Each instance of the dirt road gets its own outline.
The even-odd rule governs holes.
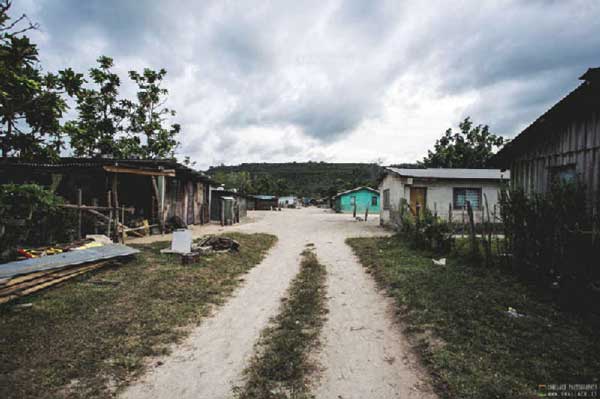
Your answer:
[[[253,222],[224,228],[211,225],[194,231],[198,235],[220,231],[263,232],[277,235],[280,239],[264,261],[245,276],[245,281],[232,298],[192,332],[190,336],[168,356],[152,363],[161,365],[152,369],[141,379],[125,391],[121,397],[131,399],[154,398],[205,398],[215,399],[232,397],[231,388],[240,383],[241,374],[253,352],[253,345],[271,317],[277,314],[279,304],[291,280],[299,270],[300,253],[308,243],[313,243],[318,257],[328,269],[328,299],[329,315],[322,335],[323,348],[317,355],[322,371],[319,381],[315,381],[314,391],[317,397],[325,399],[376,398],[434,398],[417,366],[399,327],[393,323],[391,304],[378,290],[344,241],[346,237],[382,235],[376,215],[367,222],[355,222],[350,215],[335,214],[321,209],[307,208],[277,212],[250,212]]]

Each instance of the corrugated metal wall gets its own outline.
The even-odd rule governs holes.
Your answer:
[[[576,173],[587,188],[590,203],[597,201],[600,188],[600,112],[596,112],[584,120],[574,122],[557,132],[548,131],[546,142],[539,142],[536,146],[513,161],[511,165],[511,178],[513,186],[522,188],[529,192],[545,192],[549,189],[552,168],[571,165],[575,165]]]

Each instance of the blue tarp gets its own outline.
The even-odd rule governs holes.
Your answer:
[[[19,275],[48,270],[69,266],[76,265],[102,260],[131,255],[141,252],[139,250],[120,244],[109,244],[107,245],[80,250],[75,250],[54,255],[46,256],[19,261],[15,261],[0,265],[0,279],[7,279]]]

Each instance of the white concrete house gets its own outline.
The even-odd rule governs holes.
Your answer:
[[[438,216],[447,220],[451,211],[453,221],[461,221],[466,213],[466,204],[469,200],[474,211],[474,217],[476,221],[480,220],[486,197],[491,213],[498,203],[499,191],[502,186],[507,183],[510,177],[509,172],[496,169],[449,169],[441,168],[419,169],[403,169],[391,167],[386,167],[379,185],[381,200],[380,221],[382,225],[396,224],[401,200],[405,199],[410,206],[411,211],[415,213],[417,208],[425,206],[432,211],[437,211]]]
[[[284,208],[293,207],[299,207],[300,203],[298,197],[290,195],[291,196],[283,196],[279,197],[278,202],[280,207]]]

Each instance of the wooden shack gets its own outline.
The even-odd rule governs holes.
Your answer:
[[[503,148],[492,160],[494,165],[511,171],[511,183],[513,187],[518,187],[529,193],[542,193],[548,190],[553,179],[570,180],[577,179],[586,186],[588,204],[596,204],[600,199],[598,192],[600,188],[600,68],[590,68],[580,79],[582,83],[524,130]]]
[[[243,194],[234,191],[226,190],[222,188],[212,189],[211,192],[210,221],[217,221],[223,223],[223,203],[222,199],[226,197],[233,198],[233,207],[235,212],[234,223],[238,222],[243,218],[247,216],[248,205],[247,196]]]
[[[47,187],[70,203],[114,208],[125,207],[132,210],[124,222],[131,223],[142,221],[164,228],[166,224],[174,221],[178,224],[201,224],[209,222],[210,196],[210,188],[213,183],[208,177],[173,160],[155,160],[84,158],[62,158],[52,163],[27,162],[17,158],[0,158],[0,184],[11,183],[21,184],[28,183],[36,183]]]
[[[279,204],[277,196],[265,195],[254,195],[254,210],[268,210],[277,209]]]

